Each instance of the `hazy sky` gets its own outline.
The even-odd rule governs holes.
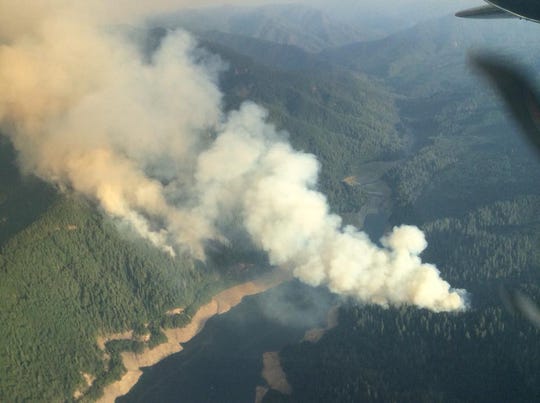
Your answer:
[[[368,22],[374,18],[386,18],[398,21],[410,21],[410,25],[426,19],[452,14],[462,9],[478,6],[484,3],[480,0],[369,0],[336,0],[330,3],[324,0],[306,0],[302,3],[313,5],[324,10],[332,16],[344,19],[350,22],[359,21],[359,22],[368,21]]]

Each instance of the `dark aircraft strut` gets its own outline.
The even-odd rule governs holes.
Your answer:
[[[540,22],[540,1],[536,0],[485,0],[487,5],[466,10],[456,13],[456,16],[466,18],[510,18],[514,17],[528,20],[536,22]]]

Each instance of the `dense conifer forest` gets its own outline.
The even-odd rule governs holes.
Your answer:
[[[422,258],[435,263],[450,284],[470,291],[470,309],[460,314],[436,314],[411,308],[389,309],[358,305],[345,300],[340,310],[338,327],[329,331],[317,345],[307,342],[287,347],[279,355],[293,391],[289,397],[274,391],[266,396],[264,401],[342,401],[453,402],[534,401],[539,399],[539,330],[524,314],[515,300],[523,298],[530,302],[540,300],[540,221],[540,161],[484,82],[463,68],[463,46],[476,40],[485,45],[488,41],[479,35],[476,27],[458,31],[458,23],[445,19],[431,40],[426,34],[437,29],[429,22],[378,43],[360,45],[333,54],[350,67],[379,76],[393,89],[407,147],[402,150],[401,159],[385,172],[384,179],[392,190],[393,209],[388,226],[406,223],[418,225],[425,232],[429,245]],[[519,59],[537,67],[538,61],[526,54]],[[498,45],[509,49],[507,38]]]
[[[436,314],[407,307],[384,309],[343,301],[337,327],[327,332],[320,342],[293,344],[280,352],[282,365],[294,392],[289,397],[272,390],[264,401],[397,401],[401,402],[514,401],[537,401],[540,369],[539,331],[515,309],[514,299],[518,292],[537,302],[540,298],[540,219],[540,164],[503,113],[501,104],[465,69],[463,50],[475,40],[485,45],[492,36],[475,27],[468,31],[450,19],[424,24],[385,39],[307,54],[304,50],[245,37],[198,32],[203,46],[229,63],[219,79],[226,109],[235,109],[244,101],[256,101],[268,110],[269,118],[296,149],[316,154],[321,166],[318,188],[326,195],[333,212],[354,217],[373,196],[364,184],[356,181],[367,162],[383,163],[382,180],[391,190],[388,228],[403,223],[419,225],[430,244],[422,259],[435,263],[452,286],[470,291],[470,310],[459,314]],[[103,386],[123,375],[120,351],[137,351],[164,341],[163,328],[186,325],[198,307],[221,289],[267,270],[268,260],[249,245],[212,245],[205,263],[182,254],[174,259],[154,248],[102,213],[92,201],[65,190],[60,190],[18,171],[15,152],[6,138],[0,136],[0,375],[0,401],[70,401],[75,391],[85,386],[85,373],[96,379],[85,397],[91,401],[100,395]],[[150,334],[150,340],[109,341],[102,352],[96,341],[98,336],[132,329],[136,335]],[[239,261],[257,263],[258,271],[237,271]],[[174,307],[186,307],[182,315],[168,316],[163,313]],[[500,43],[507,48],[518,39],[511,34]],[[531,51],[521,60],[540,66]],[[153,34],[156,47],[165,31],[156,30]]]

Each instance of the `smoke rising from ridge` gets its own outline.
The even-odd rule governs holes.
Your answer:
[[[170,33],[148,63],[131,40],[106,26],[98,13],[81,13],[79,8],[58,0],[56,11],[36,8],[31,27],[22,33],[20,25],[9,32],[1,31],[3,43],[0,47],[0,120],[2,131],[10,137],[19,154],[22,168],[50,182],[69,187],[97,201],[106,213],[127,223],[140,235],[171,255],[186,248],[196,256],[202,257],[202,243],[208,239],[228,239],[221,223],[232,216],[250,236],[254,244],[267,252],[272,263],[292,271],[297,278],[311,285],[326,285],[334,292],[384,306],[410,304],[436,311],[461,310],[465,308],[464,291],[451,289],[433,265],[422,263],[419,256],[428,244],[419,228],[407,226],[397,227],[383,239],[381,248],[372,243],[365,234],[350,226],[342,228],[340,217],[330,214],[326,198],[315,190],[319,167],[315,156],[295,151],[267,120],[266,111],[251,102],[226,115],[221,109],[221,96],[216,79],[223,65],[218,59],[202,52],[186,32]],[[141,16],[140,7],[132,15]]]

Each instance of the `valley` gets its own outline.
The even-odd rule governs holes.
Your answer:
[[[9,124],[0,128],[0,232],[0,401],[111,401],[126,393],[119,401],[143,401],[158,390],[164,400],[251,401],[261,381],[263,352],[274,351],[291,389],[271,388],[261,402],[395,401],[428,402],[471,401],[539,401],[540,350],[537,342],[540,331],[503,300],[517,290],[537,302],[540,298],[540,221],[540,168],[538,156],[530,149],[488,85],[468,69],[467,54],[472,51],[500,52],[526,66],[539,82],[538,26],[513,21],[473,23],[439,16],[379,37],[370,28],[338,23],[310,7],[231,9],[225,17],[215,10],[191,11],[152,21],[149,28],[128,28],[128,34],[144,40],[140,46],[149,62],[171,27],[190,28],[204,50],[195,55],[208,64],[216,54],[227,67],[216,73],[224,114],[237,110],[246,102],[263,106],[280,139],[286,139],[295,150],[315,155],[321,170],[314,188],[325,196],[331,212],[369,233],[375,243],[393,227],[404,223],[419,226],[429,244],[421,259],[436,265],[446,281],[469,292],[469,310],[457,313],[437,313],[408,306],[381,308],[304,286],[284,284],[270,292],[242,299],[267,289],[264,279],[275,269],[269,258],[244,231],[236,229],[224,237],[206,242],[204,259],[183,251],[174,258],[138,235],[96,201],[67,186],[56,186],[20,169],[22,156],[8,139]],[[280,299],[284,306],[276,316],[298,318],[320,298],[323,303],[310,322],[297,327],[264,318],[260,313]],[[328,307],[339,301],[338,325],[327,329],[315,344],[301,339],[307,329],[324,325]],[[216,351],[227,351],[215,372],[215,389],[208,389],[206,360],[218,359]],[[238,378],[229,390],[227,365],[243,365],[246,386]],[[98,336],[129,332],[131,337],[97,344]],[[253,335],[253,345],[234,346],[238,330],[246,341]],[[208,128],[201,134],[208,145],[218,136]],[[233,225],[246,216],[232,212],[226,223]],[[226,294],[244,284],[250,285],[229,299]]]

